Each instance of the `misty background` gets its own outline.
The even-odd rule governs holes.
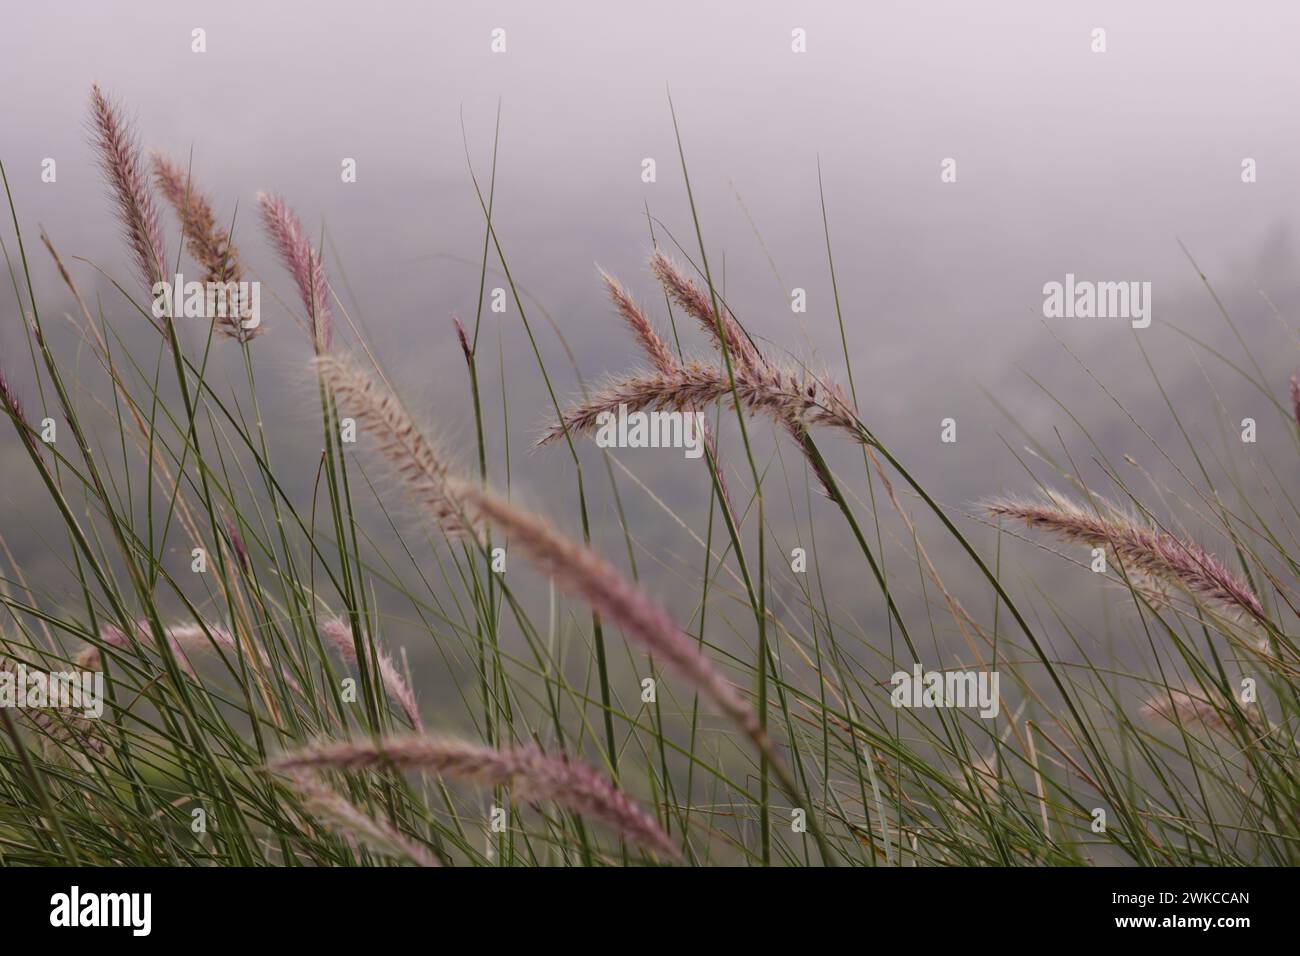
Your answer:
[[[651,215],[660,242],[699,258],[669,106],[671,91],[715,280],[745,327],[773,357],[788,354],[845,382],[819,195],[819,166],[861,416],[942,503],[963,512],[987,495],[1034,490],[1013,452],[1027,443],[999,406],[1047,446],[1065,444],[1098,490],[1114,493],[1088,461],[1095,453],[1058,398],[1109,455],[1130,454],[1161,481],[1171,470],[1115,403],[1120,401],[1176,459],[1187,454],[1138,344],[1209,458],[1251,469],[1270,455],[1290,481],[1294,437],[1264,395],[1188,338],[1190,334],[1246,367],[1249,362],[1178,242],[1197,259],[1283,402],[1297,360],[1295,328],[1300,7],[1287,3],[830,3],[350,3],[63,3],[5,6],[0,16],[0,147],[44,310],[54,316],[74,308],[36,236],[42,224],[67,262],[81,256],[130,285],[130,266],[85,129],[90,84],[98,81],[135,122],[143,143],[191,166],[263,289],[263,334],[253,345],[263,406],[289,488],[309,496],[322,441],[306,336],[289,317],[302,311],[255,218],[257,190],[282,192],[313,237],[324,234],[330,281],[412,409],[470,463],[474,444],[466,375],[449,317],[475,321],[485,224],[469,171],[486,190],[500,110],[494,225],[560,396],[645,364],[604,298],[596,264],[617,275],[666,330],[664,303],[648,272]],[[495,475],[509,447],[513,493],[577,528],[573,466],[563,449],[530,450],[551,405],[513,300],[504,315],[483,312],[481,345]],[[60,524],[11,431],[0,437],[0,529],[18,561],[53,600],[63,599]],[[1135,334],[1123,319],[1042,319],[1043,284],[1065,278],[1153,283],[1153,325]],[[884,623],[866,571],[829,503],[815,498],[823,553],[847,558],[822,569],[836,606],[861,618],[865,632]],[[673,452],[625,451],[616,456],[699,529],[709,503],[704,467]],[[694,554],[691,539],[632,484],[620,483],[630,523],[647,554]],[[36,402],[16,298],[0,296],[0,362],[30,404]],[[76,281],[151,356],[157,339],[104,277],[77,261]],[[598,542],[617,559],[625,554],[599,456],[585,447]],[[1028,546],[1004,559],[1011,582],[1032,569],[1041,587],[1081,577]],[[860,453],[829,435],[822,443],[858,498],[867,499]],[[213,375],[240,389],[244,374],[236,346],[218,341]],[[1075,604],[1084,618],[1099,611],[1095,583],[1084,580]],[[733,426],[721,436],[732,474],[743,464]],[[1245,416],[1260,421],[1257,446],[1235,440]],[[652,588],[671,592],[670,573],[643,561]],[[958,443],[940,444],[940,419],[957,418]],[[787,442],[781,459],[793,480],[803,466]],[[790,291],[807,290],[807,314],[791,313]],[[771,518],[792,544],[798,532],[777,510]],[[57,183],[40,181],[44,158],[57,160]],[[342,159],[356,159],[357,182],[341,182]],[[506,30],[506,53],[490,51],[493,28]],[[791,52],[793,29],[806,30],[807,53]],[[940,182],[944,159],[956,159],[957,182]],[[1254,158],[1259,181],[1243,184],[1241,163]],[[206,53],[191,52],[193,28],[206,30]],[[656,160],[657,182],[642,182],[643,159]],[[1096,27],[1106,29],[1106,53],[1091,52]],[[691,330],[687,351],[706,355],[707,343]],[[762,425],[764,458],[782,447]],[[170,254],[180,233],[164,209]],[[493,255],[487,287],[505,286]],[[502,388],[510,409],[509,429],[500,426]],[[1107,397],[1066,346],[1113,392]]]

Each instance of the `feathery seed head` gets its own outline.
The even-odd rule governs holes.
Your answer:
[[[341,406],[351,411],[361,425],[377,439],[381,453],[392,465],[412,496],[450,537],[477,536],[477,531],[458,498],[459,481],[452,475],[443,453],[415,424],[396,396],[387,385],[345,357],[320,356],[314,360],[315,369]]]
[[[312,326],[314,348],[318,355],[328,353],[332,343],[333,317],[329,302],[329,287],[320,256],[312,246],[298,218],[281,197],[262,192],[258,194],[258,202],[266,232],[277,250],[284,265],[294,279]]]
[[[629,328],[655,369],[662,375],[672,375],[678,368],[680,363],[636,302],[615,278],[602,270],[600,274],[617,311]]]
[[[719,349],[725,348],[730,354],[733,362],[741,369],[752,371],[758,370],[766,364],[748,337],[724,307],[721,318],[714,308],[710,296],[680,270],[676,264],[657,247],[651,258],[651,268],[669,296],[674,301],[697,321]]]
[[[369,815],[311,774],[299,771],[287,774],[291,785],[302,797],[307,808],[312,814],[332,823],[350,844],[362,843],[377,852],[405,857],[423,867],[437,867],[441,864],[428,849],[408,837],[390,824]]]
[[[204,283],[223,285],[241,282],[243,275],[237,251],[228,232],[218,224],[210,204],[187,171],[159,152],[153,152],[152,157],[154,181],[179,220],[191,255],[204,271]],[[235,310],[221,310],[228,313],[218,317],[218,328],[227,336],[248,342],[263,331],[263,326],[245,327]]]
[[[512,547],[520,549],[531,562],[552,578],[561,590],[585,600],[601,617],[617,625],[631,639],[698,689],[763,748],[769,746],[754,712],[693,641],[677,627],[665,609],[591,549],[562,534],[537,515],[525,511],[496,496],[476,488],[466,488],[464,494],[468,506],[510,537]]]
[[[412,736],[316,744],[274,760],[272,768],[285,771],[383,768],[426,771],[487,786],[517,785],[529,801],[552,800],[578,813],[599,819],[628,839],[670,857],[678,857],[678,851],[656,821],[602,775],[581,761],[565,756],[551,756],[532,746],[495,749],[449,737]]]
[[[399,706],[413,728],[418,731],[423,729],[418,704],[411,686],[387,652],[376,644],[375,650],[380,680],[386,691]],[[321,632],[344,659],[352,665],[357,665],[357,652],[351,624],[343,617],[331,617],[320,624]]]
[[[1090,511],[1063,496],[1052,494],[1044,501],[1001,499],[985,502],[983,509],[992,516],[1018,519],[1030,527],[1048,531],[1064,538],[1095,545],[1104,544],[1124,563],[1125,568],[1180,585],[1183,589],[1216,605],[1234,612],[1242,612],[1261,624],[1267,620],[1262,605],[1245,581],[1199,545],[1138,522],[1112,508],[1104,512]]]
[[[468,365],[472,365],[473,357],[473,349],[471,345],[465,328],[458,316],[453,315],[452,319],[461,348]]]
[[[554,441],[568,431],[583,434],[594,432],[605,414],[617,414],[621,404],[630,411],[696,410],[718,400],[732,400],[732,383],[725,371],[712,363],[687,362],[666,373],[658,372],[627,377],[610,383],[583,402],[564,411],[562,421],[551,426],[538,441],[539,446]],[[827,388],[815,379],[805,379],[795,371],[766,365],[750,369],[733,369],[735,396],[746,411],[766,416],[800,438],[809,425],[832,427],[860,440],[861,432],[855,416],[837,388]]]
[[[91,128],[101,167],[112,189],[118,218],[124,229],[134,258],[138,276],[149,289],[166,274],[165,257],[161,228],[136,140],[116,105],[110,102],[99,86],[94,84],[91,96]]]

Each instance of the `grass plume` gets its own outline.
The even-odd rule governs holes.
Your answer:
[[[117,106],[111,102],[96,83],[91,92],[91,128],[101,168],[111,188],[117,214],[133,256],[138,277],[148,290],[166,274],[166,260],[160,224],[145,168],[136,139]]]
[[[533,746],[495,749],[449,737],[422,736],[321,744],[285,755],[272,764],[278,770],[347,770],[385,768],[423,771],[489,786],[512,785],[529,801],[552,800],[580,814],[600,820],[631,841],[673,859],[679,854],[657,822],[620,790],[587,764],[563,755],[550,755]]]
[[[423,731],[423,725],[414,692],[410,685],[388,653],[376,645],[375,654],[381,681],[387,692],[399,706],[414,730]],[[344,659],[353,665],[357,664],[357,652],[350,623],[341,618],[332,617],[321,623],[321,632]]]
[[[263,192],[257,196],[264,228],[283,264],[294,280],[307,313],[315,351],[319,356],[328,353],[332,346],[334,318],[329,302],[330,289],[319,253],[313,248],[298,218],[282,197]]]
[[[162,153],[155,152],[152,156],[154,179],[161,193],[178,218],[191,255],[204,271],[203,283],[210,284],[238,283],[244,278],[238,252],[228,232],[218,224],[210,203],[188,173]],[[260,325],[248,327],[239,319],[239,308],[223,309],[217,319],[220,330],[226,335],[241,341],[251,340],[265,329]]]
[[[1185,540],[1118,514],[1104,516],[1057,494],[1043,501],[999,499],[984,504],[984,511],[992,517],[1019,520],[1031,528],[1048,531],[1061,537],[1091,545],[1108,545],[1125,565],[1154,578],[1178,584],[1187,591],[1223,608],[1244,613],[1257,622],[1267,621],[1262,604],[1243,579],[1229,569],[1216,557],[1194,542]]]
[[[377,439],[380,452],[392,465],[413,498],[448,535],[454,537],[477,534],[457,494],[459,482],[451,473],[446,454],[416,425],[397,397],[387,385],[349,359],[335,356],[321,356],[315,360],[316,371],[342,407],[351,411],[360,425]]]

